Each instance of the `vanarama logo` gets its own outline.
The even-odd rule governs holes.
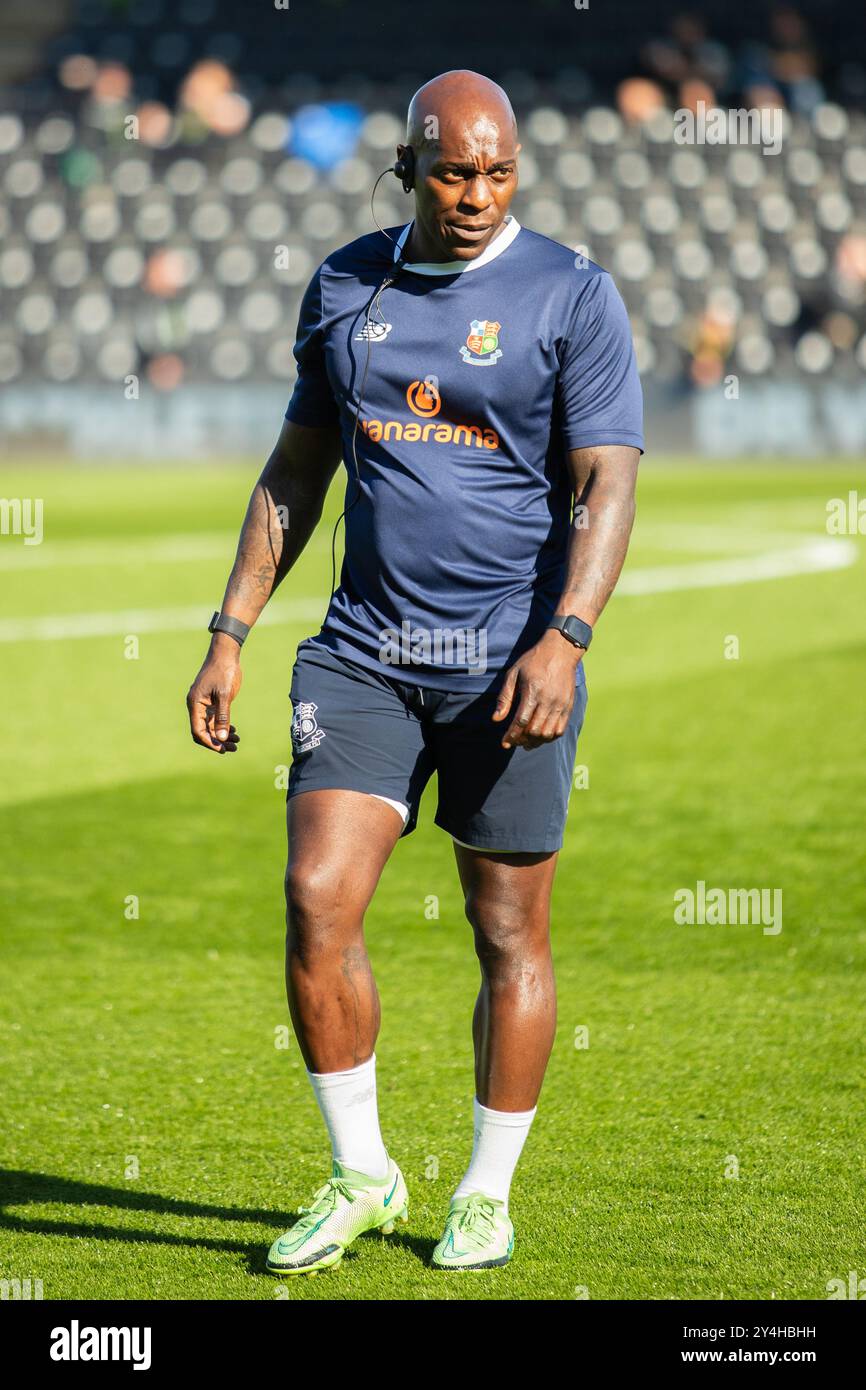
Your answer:
[[[493,450],[499,449],[499,435],[494,429],[468,424],[456,424],[440,419],[434,421],[432,417],[439,416],[443,401],[434,377],[412,381],[407,389],[406,400],[410,410],[426,422],[422,424],[414,419],[406,422],[393,419],[360,419],[359,426],[373,442],[394,440],[398,441],[446,444],[452,443]]]
[[[431,417],[437,415],[441,408],[441,397],[437,387],[429,378],[422,381],[413,381],[407,389],[406,396],[407,402],[411,410],[416,414],[423,417]]]

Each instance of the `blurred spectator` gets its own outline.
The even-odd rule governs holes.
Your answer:
[[[703,388],[715,386],[720,382],[724,372],[724,365],[733,345],[736,325],[735,317],[731,310],[719,304],[709,304],[697,319],[689,346],[692,354],[689,372],[692,383]]]
[[[156,147],[165,147],[169,142],[173,127],[173,118],[168,108],[158,101],[144,102],[137,110],[139,139],[146,145]]]
[[[785,103],[781,91],[774,85],[767,83],[757,83],[746,87],[742,94],[742,101],[744,106],[749,109],[763,110],[784,109]]]
[[[819,77],[821,62],[804,18],[791,7],[781,7],[771,14],[769,39],[763,43],[745,42],[737,54],[732,54],[724,44],[708,37],[706,17],[693,13],[683,13],[672,22],[669,35],[652,39],[644,48],[641,59],[649,75],[661,83],[673,101],[679,91],[697,93],[697,82],[723,97],[726,104],[763,107],[780,105],[807,115],[827,97]]]
[[[183,286],[186,276],[186,269],[182,253],[168,248],[164,248],[154,252],[147,261],[143,283],[145,289],[150,293],[162,298],[170,298],[176,295]]]
[[[862,232],[851,232],[842,237],[837,248],[835,260],[835,282],[837,290],[841,297],[852,304],[862,305],[866,299],[866,235]]]
[[[738,81],[747,103],[752,100],[751,93],[778,93],[777,104],[785,104],[792,112],[809,115],[825,98],[824,89],[819,79],[819,59],[804,19],[795,11],[787,7],[776,10],[771,17],[769,42],[746,44],[739,55]],[[770,104],[766,95],[761,104]]]
[[[226,64],[216,59],[206,59],[196,64],[188,74],[180,89],[180,104],[186,114],[183,130],[193,139],[211,132],[224,136],[236,135],[246,127],[250,118],[250,103],[236,90],[234,78]]]
[[[621,115],[628,125],[639,125],[651,118],[655,113],[665,105],[664,91],[657,83],[645,78],[634,77],[623,80],[616,89],[616,102]]]
[[[713,92],[727,87],[731,63],[730,55],[722,44],[708,38],[705,19],[698,14],[684,13],[673,20],[669,36],[651,40],[643,51],[642,60],[649,73],[664,85],[672,99],[680,88],[691,82],[703,83]]]
[[[90,87],[91,97],[97,104],[110,106],[126,101],[132,91],[132,76],[128,68],[123,63],[106,63],[99,68]]]
[[[161,354],[152,358],[147,365],[146,374],[149,381],[156,389],[166,392],[170,392],[177,389],[183,381],[184,375],[184,365],[181,358],[174,354]]]
[[[82,54],[75,54],[66,58],[61,62],[58,73],[60,84],[71,91],[83,91],[88,89],[93,85],[98,73],[98,66],[93,58]]]
[[[824,98],[824,92],[819,79],[819,58],[803,17],[793,9],[786,7],[775,11],[771,18],[771,71],[791,111],[809,114]]]
[[[683,82],[679,90],[678,107],[697,113],[698,103],[702,103],[706,109],[716,106],[716,98],[714,90],[701,78],[693,77]]]

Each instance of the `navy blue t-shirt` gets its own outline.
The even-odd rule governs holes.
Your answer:
[[[340,582],[315,643],[408,684],[454,690],[483,690],[542,634],[563,589],[573,494],[566,454],[570,449],[609,444],[643,447],[641,391],[625,307],[608,272],[509,218],[500,234],[474,263],[407,264],[372,306],[370,298],[397,261],[411,227],[389,229],[397,247],[379,232],[364,236],[329,256],[310,281],[301,309],[295,352],[299,374],[285,418],[305,426],[340,425],[347,473],[345,555]]]

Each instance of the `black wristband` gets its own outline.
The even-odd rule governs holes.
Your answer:
[[[242,647],[251,627],[238,619],[221,613],[217,611],[213,615],[208,626],[208,632],[220,632],[230,636]]]
[[[564,637],[573,645],[587,650],[592,639],[593,631],[591,625],[574,615],[553,617],[548,626],[561,632]]]

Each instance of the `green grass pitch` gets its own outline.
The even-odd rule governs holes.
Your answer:
[[[325,521],[244,652],[245,684],[234,712],[243,743],[235,759],[211,757],[189,741],[183,698],[206,647],[205,624],[221,593],[256,466],[62,469],[22,463],[2,474],[3,495],[44,497],[44,544],[0,536],[5,717],[2,789],[3,1100],[0,1277],[41,1279],[45,1299],[826,1299],[828,1280],[866,1274],[863,1210],[864,708],[866,581],[863,537],[839,541],[851,563],[812,572],[696,586],[704,565],[759,565],[767,553],[827,550],[826,502],[866,483],[855,465],[827,459],[788,469],[764,463],[642,463],[638,523],[625,575],[682,568],[681,587],[614,596],[588,659],[589,709],[577,756],[589,783],[573,791],[552,921],[559,990],[558,1035],[536,1121],[512,1191],[517,1253],[507,1270],[449,1278],[427,1268],[449,1198],[471,1148],[471,1014],[478,976],[448,839],[432,825],[433,786],[426,793],[419,830],[397,847],[367,920],[368,939],[384,1007],[378,1054],[383,1132],[410,1185],[411,1215],[404,1235],[359,1240],[338,1272],[280,1285],[262,1273],[265,1250],[328,1172],[323,1129],[291,1036],[282,986],[284,803],[278,769],[289,760],[289,677],[296,643],[316,627],[330,581],[330,522]],[[697,884],[783,890],[783,928],[675,924],[673,893]],[[424,915],[431,894],[439,900],[438,920]]]

